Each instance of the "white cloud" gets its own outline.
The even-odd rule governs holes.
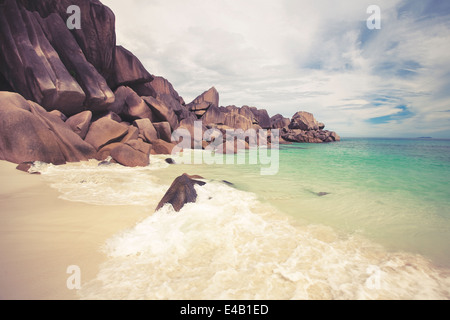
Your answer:
[[[199,0],[134,0],[130,1],[102,0],[115,12],[118,43],[123,45],[138,56],[150,72],[167,77],[187,102],[213,85],[219,90],[222,105],[252,105],[267,109],[271,115],[278,113],[289,116],[300,110],[311,111],[330,128],[344,135],[399,136],[430,132],[443,136],[450,136],[448,113],[437,112],[449,110],[450,61],[448,53],[450,48],[450,12],[441,7],[435,12],[425,4],[432,1],[376,1],[382,11],[382,30],[369,31],[365,26],[368,15],[366,10],[373,0],[348,0],[344,1],[326,0],[307,1],[291,0],[217,0],[213,1]],[[404,118],[393,119],[383,123],[367,122],[373,118],[401,114],[399,104],[407,107]]]

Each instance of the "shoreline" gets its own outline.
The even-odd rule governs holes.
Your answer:
[[[0,186],[0,255],[1,259],[0,268],[0,299],[5,300],[74,300],[79,299],[76,290],[69,290],[65,284],[70,275],[66,271],[69,266],[76,265],[81,268],[81,285],[96,277],[101,263],[107,260],[107,256],[99,250],[109,237],[134,225],[148,216],[151,208],[131,206],[99,206],[62,200],[58,191],[50,186],[41,176],[28,174],[14,169],[18,165],[0,160],[0,174],[3,181],[9,181]]]

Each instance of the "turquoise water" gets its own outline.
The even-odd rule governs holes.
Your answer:
[[[201,174],[208,178],[223,179],[233,183],[237,189],[255,193],[259,199],[273,205],[282,211],[304,223],[314,223],[329,226],[346,233],[360,234],[381,244],[388,249],[393,251],[402,250],[423,255],[431,259],[438,265],[450,267],[450,140],[418,139],[372,139],[354,138],[331,144],[297,144],[280,146],[280,163],[278,175],[261,176],[260,166],[245,165],[180,166],[177,170]],[[320,192],[328,195],[319,196]]]
[[[43,166],[39,170],[52,186],[60,191],[63,199],[101,205],[107,210],[111,205],[126,205],[125,215],[130,210],[146,210],[149,216],[129,230],[124,230],[115,235],[99,248],[108,258],[101,266],[96,278],[84,284],[79,293],[82,299],[356,299],[450,299],[450,140],[344,139],[341,143],[325,144],[294,144],[280,147],[278,174],[263,176],[259,165],[232,165],[180,164],[181,157],[173,156],[178,165],[166,165],[164,156],[151,156],[151,166],[144,168],[127,168],[117,165],[98,167],[98,161],[60,166]],[[177,212],[168,204],[155,213],[155,208],[174,179],[182,173],[203,175],[207,184],[197,188],[198,199]],[[229,157],[235,164],[238,156]],[[205,155],[201,150],[194,155]]]
[[[318,222],[352,232],[359,232],[394,250],[401,249],[419,253],[434,259],[436,263],[450,266],[450,140],[365,139],[346,139],[340,143],[324,145],[305,145],[305,149],[299,149],[299,145],[282,147],[280,158],[280,172],[274,179],[287,184],[285,189],[289,199],[277,199],[266,194],[264,198],[291,214],[312,222]],[[295,201],[300,205],[304,199],[309,210],[305,211],[295,207]],[[308,191],[331,193],[322,197],[317,197]]]

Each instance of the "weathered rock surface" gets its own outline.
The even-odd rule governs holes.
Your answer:
[[[108,110],[113,112],[119,115],[122,119],[127,120],[132,122],[137,119],[143,119],[148,118],[152,121],[153,115],[148,105],[144,101],[140,96],[130,88],[125,86],[120,86],[115,92],[115,102],[108,107]]]
[[[72,130],[82,138],[80,139],[85,139],[86,136],[88,132],[92,118],[92,112],[90,111],[85,111],[81,113],[80,113],[69,118],[66,122],[67,126],[68,124]]]
[[[177,116],[179,121],[190,117],[191,112],[185,107],[185,103],[183,99],[177,92],[173,87],[171,83],[165,78],[156,76],[151,83],[145,84],[144,88],[150,88],[154,91],[154,95],[148,90],[144,90],[141,88],[144,92],[138,92],[139,95],[144,96],[151,96],[155,98],[169,109],[173,111]]]
[[[126,144],[120,144],[111,151],[111,157],[118,163],[124,166],[131,167],[144,167],[149,165],[150,161],[149,159],[151,146],[146,149],[139,145],[139,141],[135,140]],[[144,144],[143,142],[140,143]]]
[[[107,107],[114,101],[114,95],[112,91],[108,86],[107,82],[98,72],[92,64],[88,62],[84,54],[72,34],[67,27],[66,24],[58,14],[54,13],[44,19],[40,19],[40,23],[45,33],[51,44],[58,54],[67,69],[82,88],[86,96],[84,103],[89,109],[96,113],[106,111]],[[72,115],[79,111],[75,109],[69,110],[64,106],[65,115]],[[64,107],[57,107],[60,109]]]
[[[171,155],[173,150],[175,146],[175,144],[169,143],[163,140],[159,139],[152,142],[152,154],[159,155]]]
[[[40,18],[38,14],[29,12],[14,0],[5,0],[0,6],[0,71],[14,90],[25,98],[36,102],[50,111],[57,108],[67,115],[74,110],[81,111],[86,96],[81,87],[69,73],[56,52],[49,42],[44,33],[39,22]]]
[[[267,111],[264,109],[258,109],[255,107],[251,107],[250,109],[253,114],[256,121],[254,124],[258,124],[262,129],[270,129],[271,127],[271,121]]]
[[[72,33],[87,59],[111,86],[113,86],[114,66],[115,60],[116,39],[115,28],[115,17],[112,11],[98,0],[21,0],[27,9],[38,12],[42,17],[46,17],[53,13],[57,13],[65,22],[69,16],[67,13],[67,8],[72,5],[80,6],[81,16],[81,24],[82,28],[71,30]]]
[[[291,120],[282,116],[281,114],[277,114],[270,119],[271,123],[271,128],[274,129],[281,129],[287,127],[288,127],[291,122]]]
[[[207,183],[197,180],[195,181],[193,177],[186,174],[183,175],[175,179],[174,181],[156,208],[156,211],[160,210],[163,206],[167,204],[171,204],[176,212],[178,212],[183,208],[185,204],[190,203],[194,203],[197,199],[197,193],[194,186],[197,185],[203,186]]]
[[[297,112],[293,117],[289,126],[289,129],[297,129],[306,131],[315,130],[319,130],[319,124],[314,117],[313,114],[307,112],[301,111],[302,112]]]
[[[128,132],[128,128],[125,126],[113,120],[106,117],[104,117],[92,123],[88,132],[86,136],[85,141],[92,145],[96,150],[100,150],[104,146],[109,144],[113,142],[120,141]]]
[[[87,160],[95,157],[96,152],[92,146],[85,142],[66,124],[58,116],[50,114],[43,108],[32,101],[28,101],[18,94],[7,92],[0,92],[0,159],[16,163],[41,161],[58,165],[68,162],[75,162]]]
[[[125,86],[135,84],[140,84],[150,82],[153,80],[153,76],[147,71],[137,57],[136,57],[129,51],[121,46],[117,46],[115,54],[115,82],[117,86]]]
[[[133,122],[133,125],[139,129],[139,135],[147,141],[147,142],[152,143],[157,140],[159,139],[158,134],[154,126],[150,120],[148,119],[140,119]]]
[[[174,111],[170,108],[161,100],[151,97],[143,97],[143,99],[147,104],[151,111],[153,115],[152,121],[157,122],[168,122],[172,130],[178,129],[179,123],[178,118]]]
[[[189,104],[187,106],[188,109],[193,112],[198,116],[203,116],[210,107],[218,107],[219,105],[219,95],[217,91],[213,86],[212,88],[202,94],[195,99]]]
[[[171,143],[171,139],[172,135],[170,124],[167,122],[160,122],[158,123],[153,123],[154,126],[157,132],[160,139],[165,141]]]
[[[219,108],[215,106],[211,106],[206,112],[202,118],[203,123],[206,125],[215,124],[224,124],[225,122],[225,118],[226,114],[219,109]]]
[[[252,128],[253,124],[252,120],[237,113],[226,113],[225,118],[224,125],[226,125],[232,128],[239,129],[246,131]]]
[[[340,137],[336,134],[337,133],[322,129],[326,127],[323,123],[319,123],[314,117],[311,113],[305,112],[297,112],[292,119],[290,124],[288,128],[284,127],[281,131],[281,136],[284,140],[289,142],[308,143],[326,143],[340,141]]]

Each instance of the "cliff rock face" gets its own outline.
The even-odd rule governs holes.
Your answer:
[[[108,7],[103,5],[100,1],[96,0],[19,0],[29,11],[37,11],[42,17],[46,17],[53,13],[58,14],[64,22],[70,17],[67,13],[67,8],[72,5],[78,6],[83,14],[81,14],[81,29],[75,29],[70,31],[87,59],[111,86],[114,86],[114,70],[116,45],[115,18],[114,14]]]
[[[27,99],[32,100],[50,110],[56,109],[59,105],[63,112],[71,110],[81,111],[86,96],[81,87],[70,74],[60,59],[58,54],[47,39],[40,23],[41,19],[39,15],[28,11],[23,8],[14,0],[6,0],[0,6],[0,71],[13,89]]]

